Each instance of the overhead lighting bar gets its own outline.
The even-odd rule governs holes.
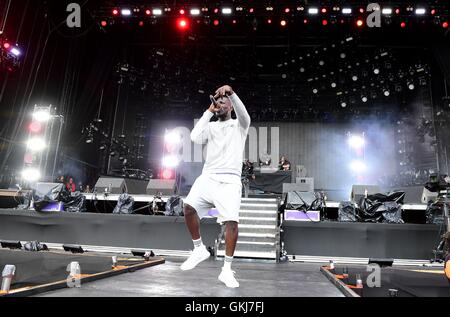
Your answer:
[[[352,9],[350,8],[343,8],[342,11],[343,14],[351,14],[352,13]]]

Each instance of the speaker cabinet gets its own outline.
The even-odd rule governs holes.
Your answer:
[[[95,186],[97,193],[102,193],[107,191],[108,193],[113,194],[121,194],[125,192],[126,192],[126,186],[125,181],[123,178],[101,177],[100,177],[97,182]]]
[[[167,196],[173,195],[175,192],[175,180],[153,179],[149,181],[146,191],[147,195],[156,195],[161,193],[162,195]]]
[[[314,192],[314,185],[310,183],[283,183],[283,193],[294,192],[292,191],[305,192]]]
[[[380,193],[380,189],[379,186],[375,185],[354,185],[352,186],[351,197],[351,201],[352,201],[359,204],[360,200],[365,197],[366,193],[369,195]]]

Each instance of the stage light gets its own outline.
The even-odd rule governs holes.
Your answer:
[[[218,26],[220,22],[218,21],[220,20],[214,20],[213,23],[214,26]]]
[[[412,81],[408,81],[407,85],[408,87],[408,89],[413,90],[415,89],[415,86],[413,82]]]
[[[230,8],[222,8],[222,14],[226,15],[230,15],[232,13],[232,9]]]
[[[416,8],[415,13],[417,15],[424,15],[426,12],[427,11],[423,8]]]
[[[45,122],[49,120],[50,120],[51,116],[49,110],[39,110],[33,113],[33,117],[36,121],[41,122]]]
[[[361,100],[363,100],[361,101],[365,103],[369,100],[368,99],[366,96],[362,96]]]
[[[392,9],[390,8],[383,8],[382,10],[382,14],[387,15],[391,15],[392,13]]]
[[[288,25],[287,24],[286,20],[281,20],[280,25],[284,27],[284,26]]]
[[[289,8],[285,8],[284,12],[287,13],[291,12],[290,11],[290,9]]]
[[[449,27],[449,23],[446,21],[442,23],[442,27],[444,28],[448,28]]]
[[[162,10],[160,9],[153,9],[153,15],[158,16],[162,15]]]
[[[271,18],[270,20],[269,18],[267,21],[268,24],[271,24],[272,22]]]
[[[350,164],[350,169],[354,172],[358,173],[366,171],[367,168],[365,163],[362,161],[352,161]]]
[[[332,82],[331,85],[332,88],[336,88],[337,86],[338,85],[334,82]]]
[[[251,13],[253,13],[254,12],[254,8],[250,8],[249,11]]]
[[[142,21],[140,21],[139,24],[140,27],[143,27],[144,26],[144,22]]]
[[[396,14],[400,14],[400,9],[397,8],[395,11]]]
[[[364,25],[364,21],[362,19],[358,19],[356,23],[356,24],[358,27],[362,27]]]
[[[327,13],[327,9],[326,8],[322,8],[321,11],[321,13]]]
[[[35,182],[39,180],[41,176],[40,172],[36,168],[28,167],[30,168],[25,168],[22,172],[22,178],[26,181],[31,182]]]
[[[166,144],[179,144],[182,142],[182,138],[180,134],[174,131],[167,133],[164,138]]]
[[[121,12],[122,16],[131,16],[131,14],[132,14],[130,9],[122,9]]]
[[[35,137],[36,138],[29,139],[27,142],[27,148],[34,152],[43,151],[41,150],[45,149],[46,145],[45,141],[41,138]]]
[[[174,172],[172,170],[168,169],[164,169],[162,172],[162,178],[165,179],[172,179],[174,176]]]
[[[6,41],[3,45],[3,47],[6,49],[8,49],[12,46],[7,42]]]
[[[185,13],[185,10],[184,9],[180,9],[179,13],[182,15],[186,14]]]
[[[436,14],[436,10],[434,9],[431,10],[431,15],[435,15]]]
[[[115,8],[112,12],[114,16],[115,14],[115,16],[119,14],[119,11],[116,9]]]
[[[314,15],[318,14],[318,8],[309,8],[308,11],[309,14]]]
[[[191,15],[196,16],[200,14],[200,10],[198,9],[191,9],[190,12]]]
[[[380,72],[379,68],[375,67],[373,71],[375,75],[376,73],[378,75]]]
[[[308,24],[308,19],[304,19],[303,22],[304,24]]]
[[[351,14],[352,13],[352,9],[350,8],[343,8],[342,11],[343,14]]]
[[[107,22],[105,21],[101,21],[101,25],[102,27],[106,27],[107,26]]]
[[[387,89],[383,89],[384,96],[388,97],[390,95],[390,91]]]
[[[17,57],[21,55],[21,54],[20,50],[14,47],[9,51],[14,55],[17,56]]]
[[[347,103],[343,101],[341,103],[341,107],[344,108],[347,106]]]
[[[178,166],[180,162],[178,157],[173,155],[169,156],[163,157],[162,164],[164,167],[168,167],[173,168]]]
[[[180,30],[186,30],[188,27],[188,21],[186,19],[182,18],[183,19],[178,19],[177,21],[177,25]]]
[[[29,132],[34,133],[40,133],[42,131],[42,127],[41,123],[34,121],[32,122],[31,122],[28,128]]]
[[[328,25],[328,21],[325,19],[323,20],[322,21],[322,25],[324,26]]]
[[[314,94],[317,94],[318,93],[318,89],[315,88],[312,90]]]
[[[402,27],[400,28],[405,28],[406,27],[406,23],[405,22],[401,22],[400,26]]]
[[[356,135],[350,135],[348,139],[348,144],[351,148],[358,149],[362,148],[364,146],[365,142],[364,138],[362,136]]]
[[[358,80],[358,76],[357,75],[353,75],[352,78],[353,81],[357,81]]]

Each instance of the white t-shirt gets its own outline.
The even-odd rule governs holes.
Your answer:
[[[226,121],[209,122],[213,116],[213,113],[207,110],[191,132],[191,138],[193,142],[200,144],[207,143],[207,150],[206,159],[202,173],[207,175],[217,181],[227,183],[241,183],[241,178],[243,159],[243,154],[250,124],[250,117],[242,102],[235,93],[229,97],[234,109],[236,113],[237,119],[230,119]]]

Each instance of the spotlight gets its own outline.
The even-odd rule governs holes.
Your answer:
[[[122,9],[121,11],[121,15],[124,16],[131,16],[131,10],[129,9]]]
[[[408,81],[407,85],[410,90],[414,90],[415,88],[415,86],[413,82],[412,81]]]
[[[179,13],[181,14],[179,15],[184,15],[185,14],[185,10],[184,9],[180,9]]]
[[[442,27],[444,28],[448,28],[449,27],[449,23],[450,22],[446,21],[442,23]]]
[[[416,8],[415,13],[417,15],[424,15],[426,12],[427,11],[423,8]]]
[[[353,81],[357,81],[358,80],[358,76],[357,75],[353,75],[352,78]]]
[[[29,132],[34,133],[40,133],[42,131],[42,127],[41,123],[34,121],[31,123],[30,124],[28,128]]]
[[[365,163],[361,161],[352,161],[350,164],[350,169],[354,172],[358,173],[366,171],[367,168]]]
[[[216,27],[217,26],[219,25],[219,20],[214,20],[213,23]]]
[[[145,12],[146,15],[151,15],[151,13],[152,13],[150,9],[147,9]]]
[[[198,9],[191,9],[190,12],[191,15],[196,16],[200,14],[200,10]]]
[[[22,172],[22,178],[26,181],[31,182],[35,182],[39,180],[41,176],[40,172],[36,168],[28,167],[30,168],[25,168]]]
[[[178,166],[180,162],[177,156],[175,156],[171,155],[173,156],[168,156],[164,157],[162,161],[162,165],[165,167],[168,167],[173,168]]]
[[[170,144],[180,144],[182,140],[181,136],[180,134],[175,132],[176,131],[173,131],[166,134],[164,140],[165,138],[165,143]]]
[[[431,15],[435,15],[436,14],[436,10],[434,9],[431,10]]]
[[[332,88],[336,88],[337,84],[334,82],[332,82],[331,85]]]
[[[107,26],[107,22],[105,21],[101,21],[101,25],[102,27],[106,27]]]
[[[86,139],[85,143],[86,142],[88,144],[92,144],[94,141],[94,139],[92,135],[89,135]]]
[[[387,15],[391,15],[392,13],[392,8],[383,8],[382,10],[382,14]]]
[[[40,122],[44,122],[48,121],[51,117],[50,113],[48,109],[40,109],[42,110],[38,110],[33,113],[33,117],[36,121]]]
[[[178,29],[182,30],[186,30],[188,27],[188,20],[183,18],[177,20],[177,25]]]
[[[314,15],[318,14],[319,11],[318,8],[316,8],[312,7],[314,8],[309,8],[308,11],[309,14]]]
[[[162,15],[162,10],[160,9],[153,9],[153,15],[158,16]]]
[[[325,26],[329,23],[328,22],[325,18],[323,21],[322,19],[322,25]]]
[[[232,9],[230,8],[222,8],[222,14],[226,15],[230,15],[232,13]]]
[[[344,101],[341,102],[341,107],[344,108],[347,106],[347,103]]]
[[[3,45],[4,48],[8,50],[11,46],[8,42],[5,42]]]
[[[362,27],[364,24],[363,20],[362,19],[358,19],[356,23],[356,24],[358,27]]]
[[[364,137],[357,135],[350,135],[350,137],[348,139],[348,144],[351,148],[358,149],[362,148],[364,146],[365,142]]]
[[[367,96],[363,95],[361,99],[362,101],[362,102],[366,103],[368,100]]]
[[[162,172],[162,178],[165,179],[172,179],[174,176],[174,172],[172,170],[168,169],[164,169]]]
[[[284,27],[284,26],[288,25],[287,24],[286,20],[281,20],[280,25]]]
[[[120,12],[116,9],[115,9],[112,11],[113,15],[117,16],[119,13]]]
[[[18,48],[14,47],[9,51],[14,55],[17,56],[17,57],[21,55],[21,52]]]
[[[36,152],[41,151],[46,148],[46,144],[44,140],[41,138],[39,138],[35,137],[37,138],[32,138],[27,141],[27,149],[28,147],[31,151]]]
[[[290,11],[290,9],[289,8],[285,8],[284,12],[287,13],[291,12]]]
[[[342,14],[351,14],[352,13],[352,9],[350,8],[343,8],[342,10]]]
[[[374,74],[378,75],[380,72],[379,68],[375,67],[377,68],[374,68],[373,73],[374,71]]]
[[[406,23],[405,22],[401,22],[400,25],[401,28],[405,28],[406,27]]]
[[[315,88],[312,90],[314,94],[317,94],[318,92],[319,91]]]
[[[383,92],[384,96],[388,97],[390,95],[390,91],[387,89],[383,89]]]
[[[325,13],[323,14],[327,13],[327,9],[326,8],[322,8],[321,11],[321,13]]]

